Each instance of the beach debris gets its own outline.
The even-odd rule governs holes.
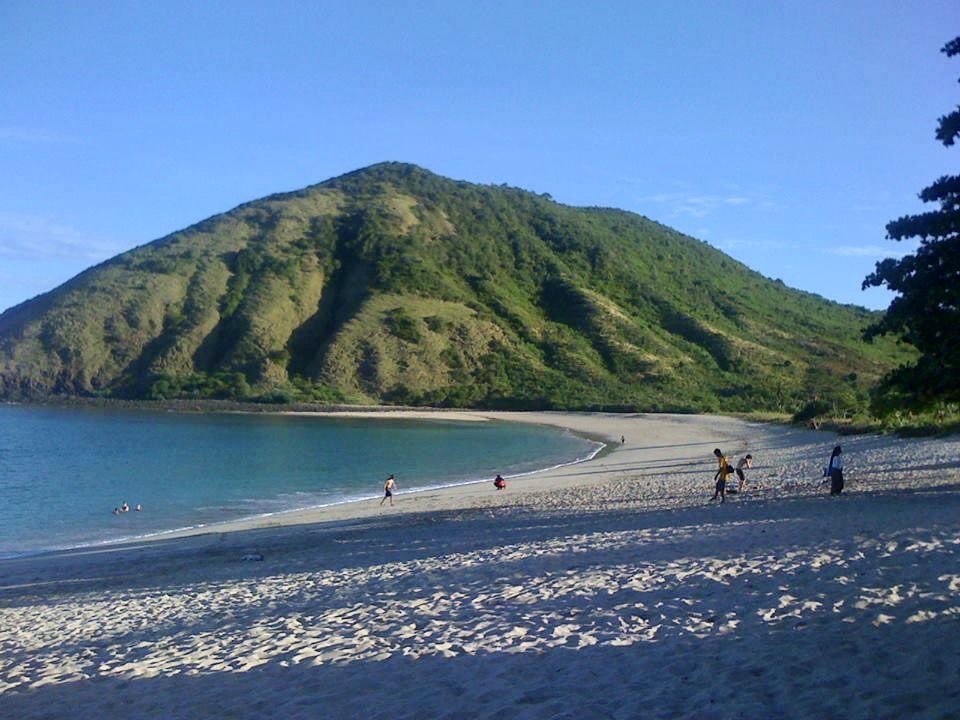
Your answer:
[[[248,553],[241,558],[242,561],[264,561],[264,556],[259,553]]]

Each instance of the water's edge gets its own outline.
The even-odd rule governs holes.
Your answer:
[[[95,541],[65,544],[42,548],[4,552],[0,550],[0,560],[34,557],[67,551],[100,548],[109,548],[139,542],[225,531],[243,524],[274,518],[281,524],[284,518],[295,514],[351,505],[378,499],[380,494],[364,494],[326,502],[243,516],[220,521],[200,523]],[[525,477],[561,468],[580,464],[602,457],[611,450],[607,442],[595,436],[550,424],[528,423],[507,418],[495,418],[483,417],[483,421],[494,423],[536,425],[586,440],[594,446],[587,453],[570,461],[558,463],[523,472],[503,475],[508,479]],[[424,486],[396,492],[396,496],[407,496],[490,482],[488,477]],[[247,414],[247,409],[234,408],[174,409],[166,408],[167,412],[179,412],[215,415],[222,414]],[[258,407],[256,414],[338,416],[338,411],[310,412],[284,410],[265,410]],[[445,418],[442,410],[436,410],[436,417],[412,418],[397,413],[396,418],[411,422],[437,423],[446,420],[463,420],[459,418]],[[359,414],[372,419],[392,419],[378,413],[384,408],[366,408],[370,413],[360,410]],[[350,412],[358,412],[358,407],[341,408]],[[158,407],[141,407],[137,409],[157,411]],[[388,413],[398,410],[391,408]],[[464,414],[475,412],[467,410]]]

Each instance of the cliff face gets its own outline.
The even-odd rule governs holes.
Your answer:
[[[9,399],[71,394],[146,398],[192,396],[531,407],[613,407],[655,410],[792,409],[827,384],[855,395],[902,358],[892,343],[862,344],[859,333],[875,316],[862,309],[834,304],[765,278],[705,244],[639,216],[618,210],[571,208],[522,190],[452,181],[411,166],[387,162],[298,191],[252,202],[109,260],[48,293],[0,314],[0,395]]]

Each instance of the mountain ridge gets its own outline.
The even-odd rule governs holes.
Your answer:
[[[507,407],[631,408],[652,410],[791,409],[824,393],[845,404],[862,402],[872,381],[907,356],[892,341],[864,345],[859,333],[877,315],[860,307],[838,304],[768,279],[706,244],[642,216],[613,208],[574,208],[522,189],[451,180],[406,163],[380,163],[303,188],[247,202],[94,266],[59,287],[0,314],[0,397],[25,399],[63,394],[136,398],[215,397]]]

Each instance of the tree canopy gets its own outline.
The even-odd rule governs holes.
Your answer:
[[[887,238],[898,241],[908,238],[919,238],[918,250],[897,260],[889,258],[877,263],[875,271],[864,280],[863,287],[885,285],[897,294],[882,319],[868,328],[865,334],[867,339],[893,332],[920,351],[920,357],[914,362],[901,366],[887,375],[881,384],[880,405],[926,408],[941,402],[960,402],[960,175],[948,175],[939,178],[918,195],[923,202],[938,204],[937,209],[891,221],[886,227]],[[960,105],[938,120],[936,139],[946,146],[953,146],[960,132]],[[949,57],[960,54],[960,36],[945,44],[941,51]]]

